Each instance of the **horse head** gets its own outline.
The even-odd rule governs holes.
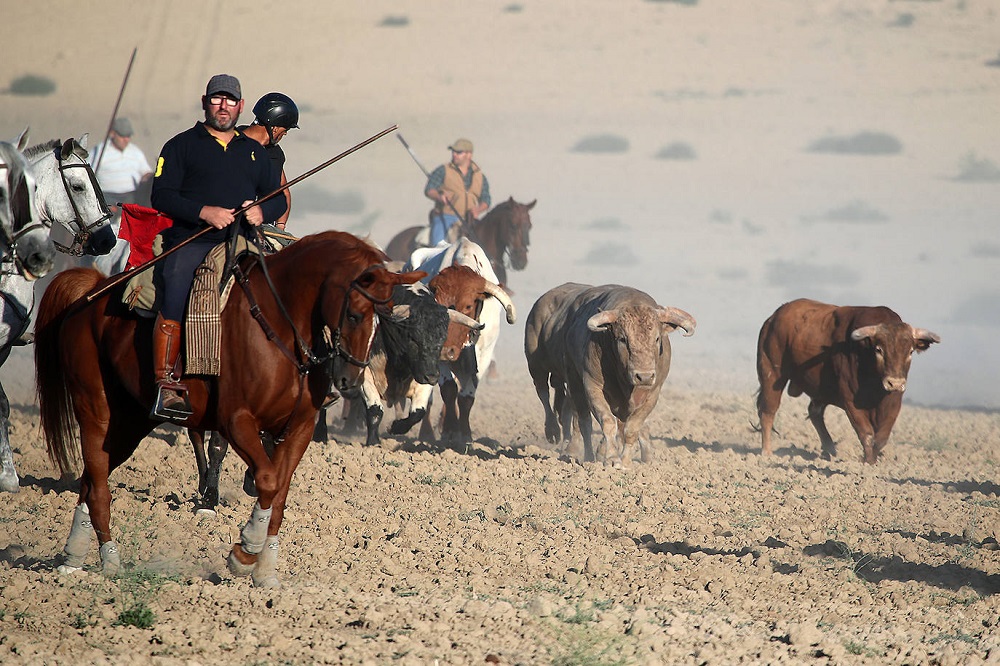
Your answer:
[[[88,159],[87,145],[88,135],[84,134],[79,140],[70,138],[63,142],[55,140],[25,150],[37,183],[39,209],[43,219],[58,225],[50,232],[58,250],[78,256],[84,254],[95,256],[107,254],[115,247],[116,235],[110,223],[112,215]]]
[[[518,203],[511,197],[502,206],[507,207],[509,210],[503,222],[502,233],[510,259],[511,267],[515,270],[522,270],[526,267],[528,260],[529,233],[532,225],[529,212],[536,204],[537,200],[524,204]]]
[[[30,170],[29,162],[15,145],[0,141],[0,161],[3,165],[3,172],[0,176],[0,244],[4,258],[12,257],[16,272],[28,281],[45,276],[54,266],[55,247],[49,237],[48,231],[38,218],[36,202],[36,182]],[[17,141],[22,142],[27,134],[26,130]]]
[[[364,258],[366,267],[351,280],[345,291],[339,271],[334,269],[325,280],[320,306],[321,318],[329,332],[328,344],[332,347],[331,382],[336,389],[349,397],[357,391],[363,379],[363,373],[368,364],[379,320],[379,311],[385,316],[391,315],[392,288],[400,284],[411,284],[426,276],[426,272],[393,273],[383,263],[388,257],[357,238],[358,245],[354,254],[340,254],[341,267],[352,262],[351,257]]]

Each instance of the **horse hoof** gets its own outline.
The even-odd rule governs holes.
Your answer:
[[[11,493],[19,493],[20,488],[18,475],[14,471],[4,470],[0,475],[0,491]]]
[[[281,589],[282,586],[276,574],[271,574],[261,577],[253,577],[253,584],[255,588],[266,589]]]
[[[118,575],[120,568],[120,556],[117,544],[111,540],[101,545],[100,550],[100,555],[102,566],[102,574],[108,578],[112,578]]]
[[[255,567],[258,557],[257,555],[252,555],[244,551],[240,544],[234,544],[230,553],[227,559],[227,566],[230,572],[238,576],[246,576],[251,574]]]

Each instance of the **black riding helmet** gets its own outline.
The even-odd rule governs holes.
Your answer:
[[[281,127],[289,129],[298,128],[299,112],[297,106],[291,98],[281,92],[271,92],[260,98],[253,107],[253,111],[257,123],[268,128]]]

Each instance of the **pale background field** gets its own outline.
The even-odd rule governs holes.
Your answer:
[[[5,7],[0,90],[31,74],[56,84],[48,96],[1,94],[0,136],[12,137],[30,124],[34,140],[83,134],[103,136],[133,46],[139,51],[120,110],[137,126],[136,141],[153,161],[163,142],[201,117],[199,98],[210,75],[226,71],[240,77],[248,106],[273,88],[289,93],[302,107],[301,129],[284,140],[291,178],[394,123],[428,169],[448,158],[447,145],[461,135],[476,142],[476,158],[490,178],[494,199],[537,200],[529,266],[509,279],[524,314],[539,294],[564,281],[631,284],[697,316],[699,333],[677,350],[671,384],[752,393],[756,386],[753,361],[759,324],[782,302],[801,295],[843,304],[889,304],[908,322],[938,332],[944,342],[914,361],[906,400],[921,404],[1000,408],[1000,353],[995,342],[1000,324],[998,213],[1000,206],[1000,54],[999,6],[988,0],[895,1],[875,0],[584,1],[284,2],[272,12],[234,2],[59,2],[44,0]],[[332,228],[369,232],[383,244],[400,228],[425,221],[424,177],[397,140],[389,136],[298,186],[290,228],[301,234]],[[500,357],[521,368],[520,324],[501,338]],[[823,140],[835,144],[831,152],[812,150]],[[886,143],[889,154],[867,154]]]

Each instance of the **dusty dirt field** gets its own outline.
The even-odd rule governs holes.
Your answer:
[[[74,483],[54,479],[30,408],[14,408],[23,489],[0,504],[0,662],[23,664],[91,663],[278,664],[337,663],[399,664],[924,663],[957,664],[995,663],[1000,657],[1000,550],[1000,493],[997,450],[1000,414],[905,408],[883,463],[874,469],[860,464],[860,447],[841,414],[830,419],[841,458],[824,463],[801,400],[788,399],[778,416],[776,456],[764,461],[752,429],[752,395],[679,392],[668,385],[651,420],[655,462],[622,470],[563,460],[544,442],[541,410],[523,367],[511,359],[500,379],[484,386],[473,414],[476,442],[468,454],[388,438],[380,448],[366,448],[341,435],[328,445],[312,444],[295,477],[281,536],[281,591],[262,591],[228,573],[223,561],[253,503],[242,491],[242,471],[233,457],[225,465],[220,513],[214,520],[193,514],[196,474],[186,437],[166,428],[147,440],[136,457],[112,476],[114,526],[128,570],[118,582],[102,578],[94,550],[87,569],[66,578],[55,573],[75,502]],[[150,628],[121,625],[121,613],[131,608],[150,611]]]
[[[268,90],[283,90],[300,103],[302,127],[282,141],[291,178],[394,123],[428,168],[448,158],[446,146],[461,135],[472,139],[496,201],[536,201],[529,268],[510,277],[521,322],[500,333],[501,380],[483,386],[472,418],[476,444],[468,454],[427,448],[405,438],[371,450],[346,438],[310,448],[293,481],[281,544],[282,592],[261,591],[227,573],[224,558],[251,510],[236,460],[226,461],[221,511],[214,520],[194,515],[195,465],[185,437],[162,429],[112,479],[114,524],[127,575],[110,582],[89,568],[68,578],[55,574],[75,503],[74,482],[55,479],[37,429],[30,358],[19,349],[0,374],[14,405],[12,441],[23,482],[20,494],[0,496],[0,664],[461,664],[1000,663],[1000,374],[997,212],[1000,208],[1000,50],[997,0],[476,0],[330,2],[287,0],[273,12],[230,1],[34,0],[6,5],[0,28],[0,138],[12,138],[30,125],[32,140],[103,135],[132,47],[139,51],[120,111],[136,125],[135,141],[153,161],[165,141],[203,116],[197,102],[211,74],[239,75],[249,105]],[[698,318],[697,335],[674,340],[674,366],[651,422],[656,460],[621,470],[563,460],[544,443],[542,417],[520,350],[523,318],[541,292],[567,281],[632,285]],[[787,399],[778,415],[775,457],[762,461],[753,423],[753,352],[760,323],[783,302],[802,296],[842,304],[885,304],[943,339],[913,364],[904,408],[882,465],[869,469],[842,413],[828,416],[842,456],[825,463],[801,400]],[[296,187],[290,228],[301,235],[331,228],[371,234],[378,243],[427,217],[423,175],[396,139],[389,136]],[[24,76],[52,84],[48,93],[14,94]],[[974,406],[972,412],[922,408],[916,405]]]

